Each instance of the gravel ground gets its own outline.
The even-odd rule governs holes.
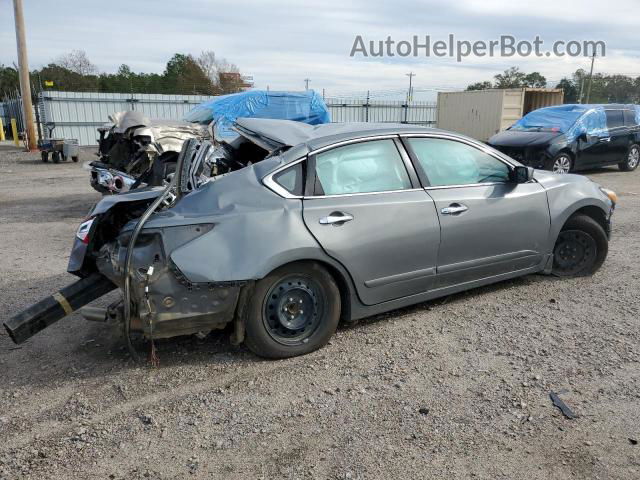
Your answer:
[[[228,343],[228,333],[213,333],[203,340],[190,337],[159,342],[160,368],[132,364],[120,339],[107,328],[72,315],[17,348],[3,330],[0,337],[0,479],[151,478],[379,478],[640,479],[640,328],[639,311],[640,171],[625,174],[613,168],[588,173],[591,178],[621,194],[608,260],[595,277],[565,280],[534,275],[374,317],[352,327],[341,327],[327,348],[307,356],[281,361],[266,361]],[[91,158],[91,152],[83,152],[80,164],[41,164],[37,156],[0,147],[1,320],[74,280],[64,272],[75,229],[98,195],[90,187],[82,162]],[[565,392],[560,395],[579,417],[571,421],[563,416],[548,398],[550,390]]]

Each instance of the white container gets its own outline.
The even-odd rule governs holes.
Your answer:
[[[455,92],[439,92],[437,107],[437,127],[444,130],[454,131],[485,142],[492,136],[500,131],[504,130],[528,113],[539,108],[563,104],[563,89],[527,88],[516,88],[512,89],[497,89]]]

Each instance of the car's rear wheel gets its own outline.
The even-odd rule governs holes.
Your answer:
[[[624,171],[632,171],[636,169],[640,163],[640,146],[634,143],[629,149],[626,160],[618,164],[619,168]]]
[[[339,321],[341,306],[340,293],[332,276],[320,265],[314,262],[298,262],[278,269],[257,282],[248,306],[245,319],[246,329],[245,343],[249,349],[259,356],[271,358],[285,358],[309,353],[324,346],[336,330]]]
[[[602,265],[608,253],[608,241],[607,236],[602,226],[589,216],[583,215],[576,215],[568,220],[559,235],[554,248],[554,256],[552,273],[558,276],[585,276],[594,274]]]
[[[559,174],[565,174],[570,173],[573,168],[573,160],[571,156],[567,153],[560,153],[553,158],[549,160],[545,163],[545,169],[553,172]]]

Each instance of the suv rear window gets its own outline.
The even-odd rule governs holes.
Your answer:
[[[635,112],[631,110],[624,110],[623,112],[624,118],[624,122],[625,126],[636,126],[637,124],[635,117]]]
[[[622,110],[606,110],[607,127],[610,129],[624,126],[624,123]]]

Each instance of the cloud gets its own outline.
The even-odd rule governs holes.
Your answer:
[[[303,89],[305,78],[311,78],[311,86],[329,93],[379,91],[401,91],[406,88],[408,71],[414,71],[416,86],[426,89],[435,87],[452,88],[487,79],[511,65],[517,65],[526,71],[538,70],[553,81],[589,65],[588,58],[468,58],[461,64],[452,59],[418,58],[350,58],[349,53],[356,34],[371,39],[385,39],[389,34],[396,40],[429,34],[434,38],[445,38],[451,32],[459,39],[488,40],[509,33],[521,39],[532,39],[538,34],[548,43],[560,39],[603,40],[607,42],[607,57],[596,60],[597,71],[640,74],[640,31],[637,27],[637,0],[611,0],[608,10],[618,13],[602,17],[602,0],[563,1],[551,0],[525,0],[516,2],[499,0],[471,1],[404,0],[400,2],[354,0],[294,1],[265,2],[261,0],[221,0],[217,1],[185,0],[170,4],[154,1],[111,0],[108,4],[85,0],[69,0],[57,3],[55,9],[45,0],[32,0],[25,3],[30,63],[32,68],[42,66],[58,56],[74,49],[83,49],[100,69],[113,72],[124,62],[134,70],[162,72],[169,57],[178,52],[198,54],[201,50],[214,50],[217,55],[237,64],[243,73],[253,75],[258,88]],[[0,17],[0,62],[15,62],[15,38],[13,30],[13,15]],[[0,0],[4,12],[11,11],[9,0]]]

